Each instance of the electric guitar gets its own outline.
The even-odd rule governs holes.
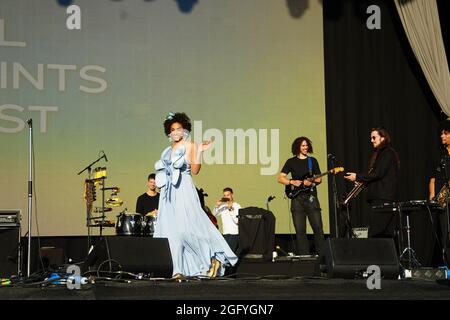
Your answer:
[[[298,187],[293,186],[295,185],[289,185],[285,186],[285,192],[286,196],[290,199],[293,199],[303,192],[306,192],[311,190],[315,187],[313,185],[309,186],[305,186],[303,183]],[[300,179],[297,179],[302,181],[307,180],[311,182],[312,182],[316,179],[324,176],[330,174],[336,174],[344,171],[344,167],[336,167],[326,172],[312,176],[312,178],[309,174],[309,173],[304,176]]]

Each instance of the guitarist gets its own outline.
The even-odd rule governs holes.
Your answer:
[[[318,161],[313,157],[308,156],[308,153],[313,153],[313,147],[310,139],[306,137],[299,137],[294,140],[291,149],[294,156],[287,160],[278,176],[278,182],[287,186],[293,186],[298,189],[302,190],[291,200],[291,210],[294,226],[296,231],[297,247],[297,253],[300,255],[309,255],[309,246],[306,231],[306,219],[307,217],[314,233],[316,253],[320,253],[324,240],[323,225],[321,215],[321,209],[317,194],[316,186],[321,183],[322,179],[318,178],[311,180],[306,179],[320,173]],[[287,178],[289,173],[292,179]]]

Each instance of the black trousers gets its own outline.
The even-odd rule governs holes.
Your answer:
[[[238,234],[224,234],[223,236],[230,248],[237,256],[238,254],[239,236]]]
[[[301,194],[292,200],[291,205],[291,210],[294,226],[296,231],[297,245],[297,253],[300,255],[304,255],[309,254],[309,245],[306,232],[307,225],[306,224],[307,217],[314,233],[314,237],[316,253],[319,254],[324,242],[324,235],[320,204],[316,196],[305,194]]]

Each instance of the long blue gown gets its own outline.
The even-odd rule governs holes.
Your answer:
[[[154,238],[168,238],[173,264],[173,274],[181,273],[185,276],[194,276],[205,275],[211,266],[211,258],[215,258],[221,262],[217,275],[223,275],[224,266],[236,264],[238,258],[230,248],[217,228],[213,225],[201,206],[198,195],[191,176],[190,166],[186,158],[186,147],[183,143],[172,153],[172,147],[165,148],[159,161],[155,164],[156,174],[156,183],[161,192],[159,203],[157,223],[155,227]]]

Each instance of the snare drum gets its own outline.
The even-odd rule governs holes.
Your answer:
[[[118,217],[116,228],[116,235],[138,236],[142,236],[143,219],[141,214],[137,213],[122,212]]]
[[[148,237],[153,237],[154,231],[154,225],[156,221],[156,218],[152,216],[145,216],[144,218],[143,225],[143,229],[142,235]]]

